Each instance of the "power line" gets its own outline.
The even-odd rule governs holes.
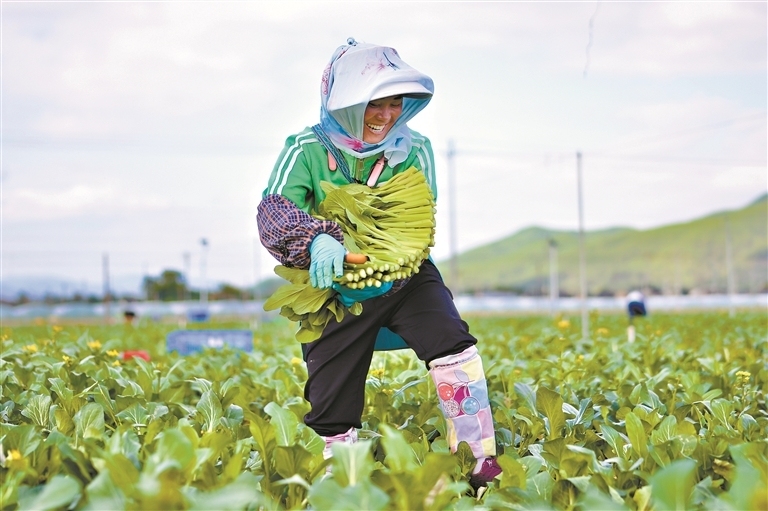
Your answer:
[[[596,4],[595,10],[589,21],[588,28],[588,43],[585,50],[586,56],[586,61],[583,73],[583,77],[586,78],[590,62],[590,50],[593,43],[594,23],[598,11],[600,6],[600,0]]]
[[[637,144],[664,140],[683,135],[704,132],[729,126],[736,123],[764,118],[768,113],[764,111],[743,116],[726,119],[673,132],[657,134],[650,137],[643,138],[630,142],[622,142],[622,146],[628,143]],[[572,157],[572,151],[514,151],[485,148],[458,150],[456,156],[505,157],[530,157],[543,158],[555,157],[564,159]],[[612,155],[598,152],[594,153],[581,151],[585,154],[589,153],[590,157],[599,156],[612,156],[616,158],[634,159],[638,161],[648,161],[677,163],[681,162],[704,163],[741,164],[760,166],[766,163],[753,161],[701,158],[662,158],[652,155],[623,154]]]
[[[641,155],[581,152],[587,154],[592,158],[597,158],[619,160],[642,163],[685,163],[715,165],[738,165],[758,167],[767,165],[767,161],[714,158],[659,157],[648,155]],[[545,159],[557,156],[558,160],[573,156],[571,152],[521,152],[481,149],[470,149],[456,152],[456,156],[469,156],[495,158],[529,157],[539,159]]]
[[[3,141],[3,145],[19,148],[34,148],[45,147],[51,149],[65,150],[126,151],[132,151],[141,150],[154,153],[222,153],[220,152],[243,154],[275,153],[280,151],[280,147],[270,147],[253,145],[245,141],[240,141],[229,139],[218,140],[191,138],[187,140],[152,140],[130,139],[100,139],[76,138],[64,140],[30,136],[18,136],[16,137],[6,137]]]
[[[696,126],[669,133],[664,133],[641,139],[633,143],[642,143],[651,142],[659,140],[665,140],[682,135],[708,131],[731,125],[738,122],[753,120],[765,117],[768,113],[764,111],[742,116],[723,120],[712,123]]]
[[[602,153],[589,153],[591,158],[599,158],[644,163],[688,163],[710,165],[737,165],[757,167],[767,166],[768,162],[764,161],[728,159],[712,158],[700,158],[668,157],[662,158],[648,157],[633,155],[627,155]]]

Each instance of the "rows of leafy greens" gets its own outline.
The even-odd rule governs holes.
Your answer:
[[[256,328],[253,354],[223,348],[186,356],[164,352],[164,338],[174,325],[148,323],[136,327],[39,324],[2,328],[2,355],[0,359],[0,509],[31,509],[200,509],[481,509],[626,510],[707,509],[739,510],[768,508],[767,326],[764,311],[728,315],[720,313],[654,314],[637,322],[637,340],[628,344],[625,316],[592,314],[590,338],[584,341],[577,320],[566,317],[468,317],[485,363],[503,473],[481,496],[472,495],[466,479],[475,462],[466,444],[450,455],[436,395],[423,363],[407,350],[376,353],[366,383],[366,404],[359,444],[335,446],[329,476],[321,438],[301,422],[309,407],[302,395],[307,373],[289,322],[279,319]],[[150,360],[124,358],[125,350],[147,350]]]

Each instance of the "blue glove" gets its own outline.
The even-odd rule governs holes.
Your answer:
[[[381,286],[377,288],[373,286],[366,287],[362,289],[351,289],[334,282],[332,288],[340,294],[339,299],[344,306],[350,307],[355,303],[380,296],[388,292],[393,287],[393,282],[383,282]]]
[[[346,249],[334,238],[327,234],[321,233],[315,237],[311,244],[309,249],[311,262],[309,270],[310,283],[313,287],[324,289],[331,287],[334,276],[339,277],[343,274],[343,266]]]

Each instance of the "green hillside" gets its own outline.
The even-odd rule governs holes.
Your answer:
[[[643,288],[665,293],[688,292],[716,293],[727,291],[726,250],[727,231],[730,231],[733,265],[736,285],[739,292],[765,292],[768,288],[768,193],[743,209],[716,213],[693,221],[645,230],[618,228],[586,232],[585,239],[589,295],[608,294],[621,294],[633,288]],[[505,291],[535,295],[549,293],[549,241],[554,240],[557,245],[560,295],[579,295],[579,269],[578,232],[530,227],[499,241],[462,253],[457,257],[458,285],[452,283],[448,259],[437,263],[451,288],[462,292]]]

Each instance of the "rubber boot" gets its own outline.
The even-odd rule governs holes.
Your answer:
[[[460,353],[436,359],[429,363],[429,370],[436,387],[441,409],[446,420],[449,447],[452,453],[456,451],[461,440],[467,442],[477,460],[470,482],[475,489],[488,483],[502,471],[494,459],[496,454],[495,435],[486,381],[481,359],[475,346],[471,346]]]

